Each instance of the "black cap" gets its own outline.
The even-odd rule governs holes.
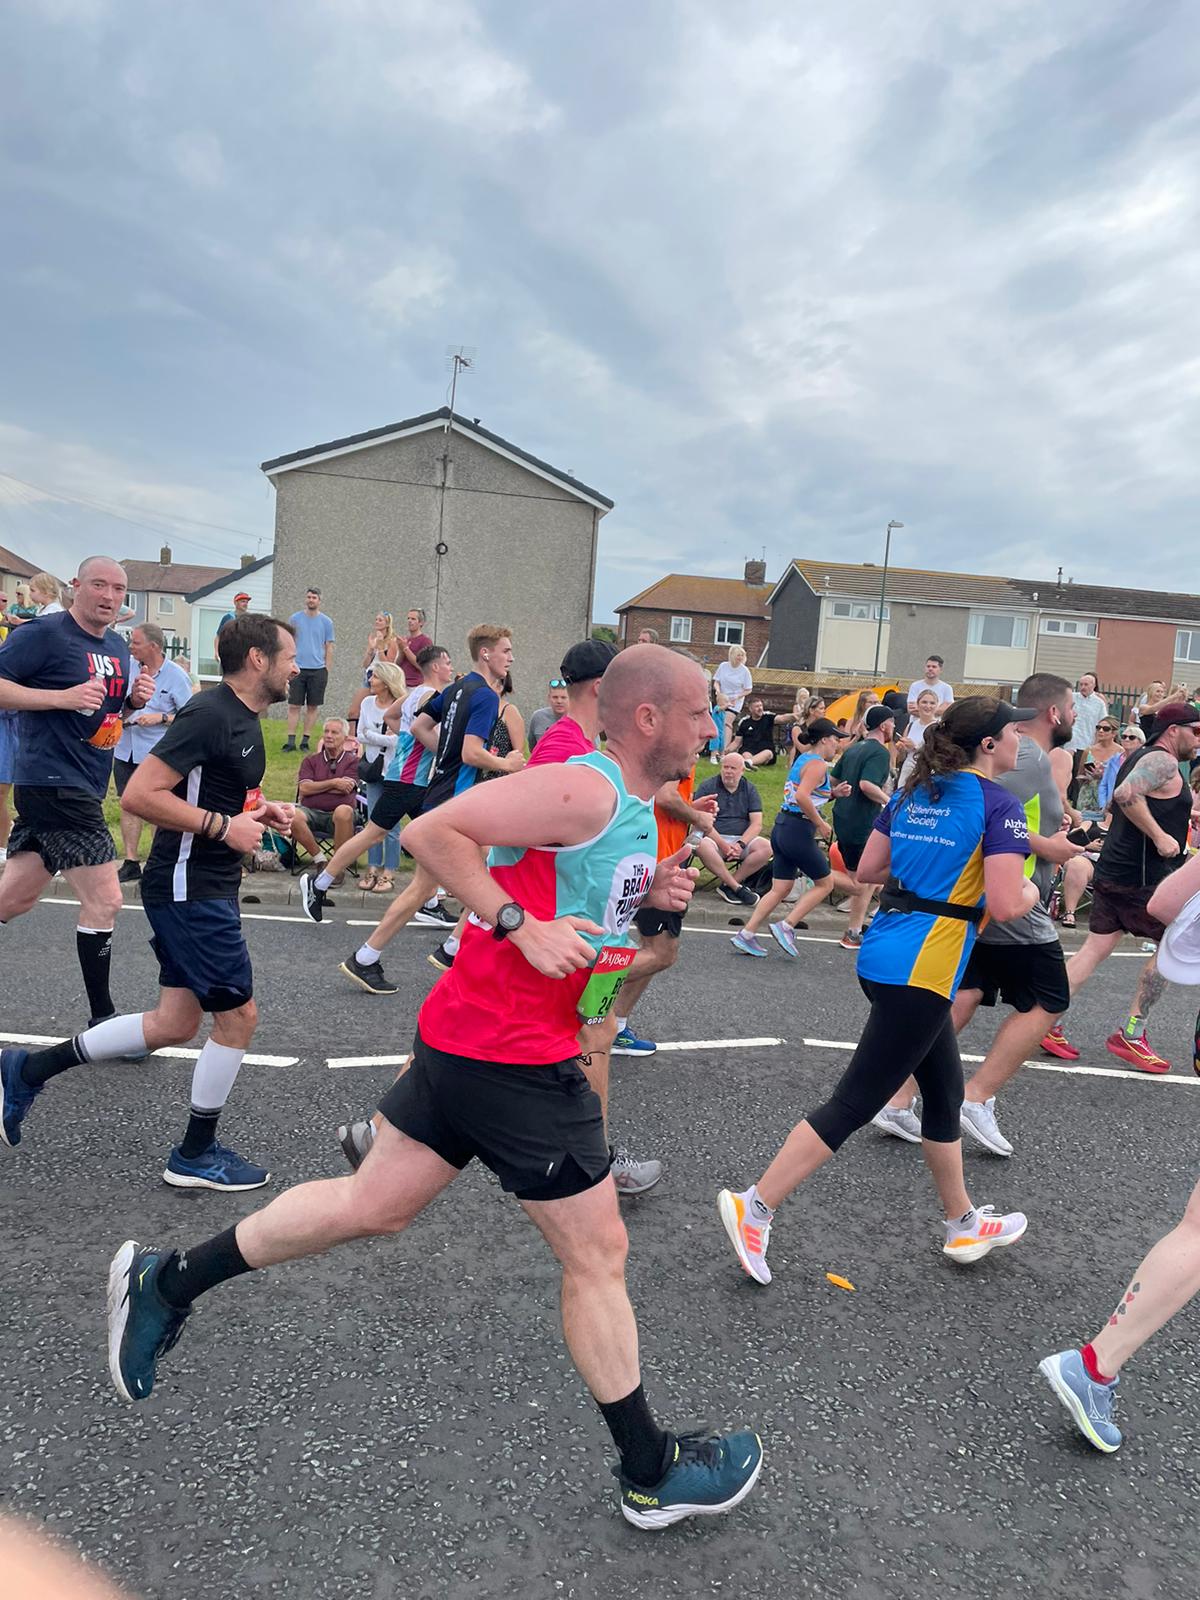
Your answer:
[[[830,736],[847,739],[852,737],[847,731],[838,728],[829,718],[822,717],[814,720],[807,728],[808,739],[810,743],[814,743],[823,738]]]
[[[1040,715],[1038,708],[1017,708],[1008,701],[1000,700],[995,713],[983,727],[951,733],[954,742],[967,749],[973,749],[985,738],[998,736],[1008,724],[1030,722]],[[950,730],[950,722],[944,718],[946,725]],[[958,705],[969,703],[961,700]]]
[[[865,716],[865,726],[868,731],[876,731],[888,721],[894,722],[897,714],[891,706],[884,704],[869,706]]]
[[[907,698],[903,691],[898,690],[886,691],[882,698],[882,704],[891,709],[899,715],[907,713]]]
[[[575,684],[597,679],[603,676],[608,666],[618,653],[614,644],[590,639],[574,645],[569,648],[562,659],[560,669],[562,676],[568,684]]]

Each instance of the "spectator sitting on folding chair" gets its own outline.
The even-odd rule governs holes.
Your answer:
[[[758,872],[771,858],[771,843],[762,836],[763,806],[758,790],[746,775],[746,762],[740,753],[730,751],[722,757],[720,775],[706,780],[695,792],[695,799],[716,796],[718,807],[712,833],[698,843],[697,853],[701,862],[717,879],[717,893],[730,904],[757,905],[758,895],[746,886],[746,879]]]
[[[319,841],[331,840],[335,850],[348,841],[355,830],[356,820],[357,772],[359,753],[357,742],[347,740],[347,722],[341,718],[331,718],[324,721],[319,748],[306,757],[300,765],[298,779],[298,801],[292,824],[292,840],[319,861],[321,852]]]

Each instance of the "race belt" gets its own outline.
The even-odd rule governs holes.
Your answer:
[[[982,921],[986,913],[984,906],[969,906],[943,900],[928,899],[904,888],[897,878],[891,877],[881,891],[879,901],[881,911],[905,914],[922,913],[977,924]]]

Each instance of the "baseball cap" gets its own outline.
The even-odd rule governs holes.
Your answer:
[[[241,591],[233,597],[235,603],[238,601],[251,599],[251,595],[245,591]]]
[[[568,684],[576,684],[602,677],[608,666],[617,654],[616,647],[610,643],[598,640],[585,640],[570,647],[562,659],[560,667],[561,674]]]
[[[1010,723],[1024,723],[1036,719],[1040,713],[1037,708],[1028,707],[1020,708],[1005,700],[999,700],[995,713],[983,727],[954,732],[953,717],[949,714],[943,721],[954,742],[967,749],[973,749],[985,738],[998,736]],[[955,705],[967,705],[970,701],[960,701]]]
[[[1200,722],[1200,713],[1191,704],[1184,702],[1170,702],[1158,708],[1153,715],[1153,736],[1172,725],[1193,725]]]
[[[865,725],[868,731],[875,731],[887,722],[895,720],[897,713],[891,706],[884,704],[870,706],[866,712]]]
[[[898,714],[907,713],[907,698],[903,691],[893,690],[885,693],[882,698],[882,704]]]
[[[851,736],[845,729],[839,729],[834,722],[827,718],[822,717],[814,720],[808,727],[809,742],[812,743],[829,736],[834,736],[848,740]]]

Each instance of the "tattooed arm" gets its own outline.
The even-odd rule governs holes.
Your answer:
[[[1113,799],[1131,823],[1146,835],[1163,858],[1180,855],[1181,845],[1156,824],[1147,804],[1147,796],[1170,786],[1172,778],[1182,784],[1177,760],[1167,750],[1154,750],[1140,760],[1129,775],[1114,791]]]

